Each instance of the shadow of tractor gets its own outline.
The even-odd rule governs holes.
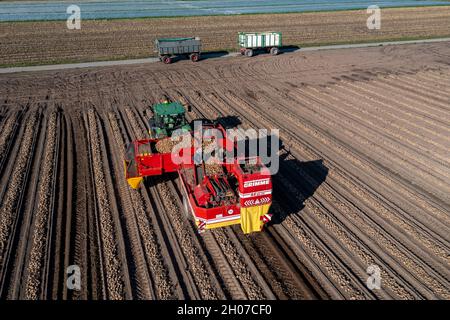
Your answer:
[[[239,118],[235,116],[222,116],[212,120],[205,118],[196,118],[191,121],[191,125],[193,126],[196,121],[207,124],[209,123],[211,124],[216,123],[220,124],[226,129],[231,129],[236,128],[239,124],[240,126],[241,122]]]

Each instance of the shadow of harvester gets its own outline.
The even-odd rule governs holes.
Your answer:
[[[307,161],[300,161],[293,156],[289,152],[280,157],[280,164],[279,173],[273,176],[273,206],[272,211],[273,217],[270,224],[278,224],[284,221],[290,215],[295,214],[299,214],[305,205],[305,201],[312,197],[321,184],[325,181],[328,174],[328,169],[324,164],[322,159]]]
[[[272,173],[272,200],[273,204],[270,211],[273,215],[272,220],[269,225],[282,223],[290,214],[298,214],[304,208],[306,200],[312,197],[321,184],[325,181],[328,174],[328,169],[324,164],[322,159],[307,161],[299,161],[284,145],[280,139],[279,144],[275,151],[270,149],[271,141],[275,136],[267,136],[268,140],[267,145],[269,149],[268,154],[278,151],[280,155],[278,161],[279,161],[278,170]],[[246,155],[255,155],[250,153],[246,146]],[[257,139],[258,146],[261,142]],[[247,140],[246,145],[251,141]]]

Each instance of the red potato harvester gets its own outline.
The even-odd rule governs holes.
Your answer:
[[[272,215],[268,213],[272,200],[272,185],[270,172],[261,162],[260,157],[235,157],[231,163],[214,163],[215,168],[221,170],[208,170],[209,162],[194,163],[194,146],[182,148],[173,153],[159,153],[156,149],[156,144],[161,139],[145,139],[131,142],[127,149],[125,163],[125,173],[127,181],[132,188],[138,188],[144,177],[149,176],[161,175],[167,172],[178,172],[183,196],[183,208],[185,212],[193,216],[200,232],[209,229],[227,226],[239,223],[244,233],[259,232],[266,223],[270,221]],[[213,125],[214,128],[220,130],[225,138],[218,138],[217,145],[224,150],[232,151],[236,145],[225,137],[226,130],[220,125]]]

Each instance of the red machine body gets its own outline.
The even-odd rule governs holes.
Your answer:
[[[136,178],[150,176],[161,175],[167,172],[176,172],[181,162],[191,162],[193,158],[195,147],[201,147],[203,142],[199,141],[197,146],[194,142],[191,147],[184,148],[180,148],[176,154],[168,153],[159,153],[156,149],[156,144],[162,139],[144,139],[131,142],[127,148],[125,156],[125,173],[126,179]],[[203,124],[203,130],[208,132],[208,129],[217,129],[222,135],[217,142],[218,147],[231,151],[234,147],[233,143],[226,139],[226,132],[222,125]],[[195,132],[192,137],[192,141],[198,140]],[[203,135],[203,139],[211,138],[207,135]],[[163,138],[167,140],[172,138]]]
[[[125,167],[125,175],[131,186],[137,188],[143,177],[150,176],[161,175],[168,172],[176,172],[179,166],[178,162],[187,152],[190,156],[194,151],[194,147],[180,149],[178,154],[174,155],[171,153],[160,153],[157,151],[155,146],[159,139],[144,139],[134,141],[129,145],[126,152]],[[137,179],[133,185],[132,184],[133,179]]]
[[[239,223],[245,233],[260,231],[265,223],[271,221],[271,216],[268,211],[272,201],[272,185],[270,172],[261,162],[259,156],[249,158],[237,158],[232,164],[221,163],[223,174],[215,175],[205,175],[204,164],[182,164],[178,170],[183,191],[185,195],[184,208],[187,214],[192,214],[196,221],[200,231]]]
[[[194,165],[193,163],[186,165],[182,165],[179,170],[180,182],[184,195],[184,209],[186,214],[193,216],[201,232],[207,225],[220,223],[223,227],[223,223],[236,224],[240,217],[240,212],[237,193],[230,184],[230,176],[226,175],[205,176],[203,164]]]
[[[155,147],[158,139],[146,139],[132,142],[127,150],[125,164],[126,176],[130,186],[137,189],[143,177],[158,175],[168,172],[178,172],[183,193],[183,204],[185,213],[193,216],[200,232],[208,229],[236,224],[241,224],[242,230],[246,233],[261,231],[264,224],[271,220],[271,216],[268,212],[272,199],[272,185],[270,172],[261,162],[259,157],[237,157],[230,163],[215,163],[222,169],[215,173],[208,173],[204,161],[199,164],[194,162],[195,147],[183,148],[177,153],[158,153]],[[217,144],[221,149],[231,151],[236,146],[226,138],[224,128],[215,126],[210,128],[220,129],[223,136],[218,138]],[[199,147],[203,146],[199,141]]]
[[[238,179],[240,205],[243,207],[248,207],[270,203],[272,199],[272,184],[270,171],[265,166],[261,164],[259,156],[252,158],[243,158],[239,159],[232,165],[230,169]]]

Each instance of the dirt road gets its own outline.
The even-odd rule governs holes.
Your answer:
[[[0,82],[0,294],[4,298],[79,299],[168,299],[172,298],[303,299],[329,298],[340,299],[390,299],[450,298],[450,63],[450,49],[447,42],[344,50],[315,51],[276,56],[262,55],[249,59],[242,57],[206,60],[194,65],[185,60],[173,65],[149,64],[1,75]],[[280,150],[280,170],[274,177],[274,223],[264,232],[245,237],[237,226],[198,235],[192,222],[182,215],[181,195],[176,175],[151,179],[138,191],[129,189],[123,177],[123,146],[132,139],[146,137],[146,119],[150,105],[164,95],[177,99],[184,96],[193,106],[192,117],[223,118],[244,128],[279,128],[283,144]],[[82,277],[80,291],[68,290],[65,284],[68,265],[79,265]],[[369,290],[367,268],[372,265],[380,267],[381,290]]]
[[[135,64],[154,63],[160,62],[159,58],[148,58],[144,59],[133,59],[123,60],[103,61],[69,64],[43,65],[37,66],[20,67],[0,68],[0,74],[5,73],[32,72],[41,71],[62,70],[66,69],[87,68],[97,67],[129,65]],[[303,52],[322,50],[348,49],[370,47],[409,44],[431,43],[440,42],[450,42],[450,38],[438,38],[434,39],[411,40],[403,41],[375,42],[371,43],[349,44],[309,47],[296,49],[286,48],[284,53],[298,52],[301,51]],[[206,53],[201,56],[203,60],[207,59],[224,58],[236,57],[242,55],[238,52],[232,52],[224,55],[219,55],[216,53]]]

